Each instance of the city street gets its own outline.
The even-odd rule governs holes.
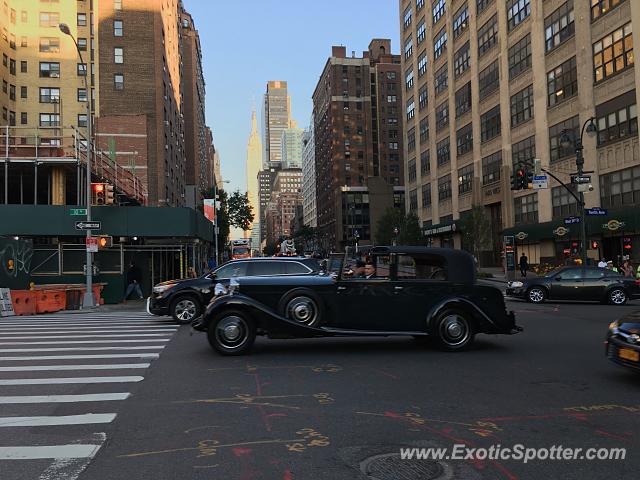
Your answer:
[[[183,327],[175,334],[164,318],[142,317],[143,313],[117,313],[3,320],[0,328],[1,360],[3,448],[63,445],[62,458],[0,461],[4,479],[72,479],[89,462],[79,479],[104,480],[116,478],[157,479],[348,479],[363,478],[562,479],[638,478],[638,376],[610,363],[603,355],[603,339],[610,321],[639,306],[614,307],[595,304],[550,303],[539,306],[508,300],[525,332],[515,336],[480,336],[471,352],[443,353],[405,339],[357,339],[273,340],[259,339],[251,356],[222,358],[211,351],[204,335]],[[514,461],[397,461],[400,447],[449,447],[457,443],[473,447],[524,445],[528,447],[627,447],[626,461],[533,461],[527,464]],[[94,322],[119,332],[109,331],[110,341],[57,352],[43,352],[40,348],[66,348],[68,344],[9,346],[7,338],[30,329],[54,321],[59,331],[91,328],[97,337]],[[78,397],[65,404],[51,397],[26,403],[8,403],[8,396],[116,394],[128,395],[120,401],[84,401]],[[81,416],[61,420],[62,425],[51,425],[52,420],[24,419],[22,426],[7,426],[9,416],[62,416]],[[23,379],[85,377],[76,384],[27,385]],[[33,365],[76,365],[72,370],[13,371],[9,368]],[[95,445],[76,461],[63,458],[82,445]],[[116,370],[89,370],[77,365],[103,365],[109,363],[123,364]],[[130,358],[72,358],[65,355],[100,355],[124,354]],[[138,329],[151,336],[160,330],[159,342],[142,341]],[[87,377],[100,378],[120,375],[109,383],[91,384]],[[47,355],[36,362],[25,357]],[[115,343],[132,337],[136,343]]]

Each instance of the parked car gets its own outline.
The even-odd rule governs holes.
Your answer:
[[[477,284],[472,256],[460,250],[395,246],[371,248],[370,255],[376,270],[371,278],[345,277],[345,255],[339,259],[334,256],[327,261],[328,276],[242,277],[233,280],[228,293],[214,299],[207,308],[204,315],[191,324],[195,330],[206,332],[210,346],[223,355],[237,355],[249,352],[257,334],[273,338],[304,338],[338,336],[411,336],[421,339],[432,336],[443,349],[460,350],[470,346],[476,333],[509,334],[519,332],[513,312],[506,312],[503,293],[495,287]]]
[[[610,324],[605,344],[606,345],[605,352],[607,357],[615,363],[636,370],[640,370],[640,311],[635,311]]]
[[[150,314],[159,315],[170,315],[179,323],[190,323],[202,314],[206,306],[212,298],[225,292],[231,278],[249,275],[257,277],[281,275],[286,276],[300,276],[317,275],[322,271],[318,260],[292,257],[273,258],[267,257],[255,257],[235,260],[225,263],[215,270],[197,278],[167,281],[154,286],[152,295],[147,299],[147,310]]]
[[[628,300],[639,296],[638,283],[632,278],[628,278],[617,272],[597,267],[577,266],[575,267],[566,267],[550,272],[544,276],[508,283],[506,290],[506,295],[525,299],[532,303],[541,303],[548,299],[553,300],[571,300],[598,301],[615,305],[624,305]]]

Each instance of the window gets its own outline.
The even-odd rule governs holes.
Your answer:
[[[420,157],[421,177],[428,176],[430,173],[431,168],[430,163],[430,151],[427,149],[421,153]]]
[[[424,117],[426,118],[421,119],[419,125],[419,130],[420,142],[423,143],[427,141],[429,137],[429,128],[428,117]]]
[[[415,182],[417,177],[416,164],[416,159],[414,158],[408,161],[408,178],[409,182]]]
[[[466,84],[455,93],[455,105],[456,118],[471,110],[471,83],[469,82]]]
[[[421,10],[424,6],[425,0],[416,0],[416,11],[417,11]]]
[[[468,7],[466,4],[456,12],[454,16],[453,28],[454,32],[454,39],[459,37],[467,28],[469,23],[469,16]]]
[[[87,92],[85,88],[78,88],[77,91],[77,101],[80,102],[86,102],[87,100]]]
[[[6,121],[7,119],[8,121],[8,109],[5,107],[3,107],[2,112],[2,119]]]
[[[113,31],[114,36],[118,37],[122,37],[123,35],[123,21],[121,20],[114,20],[113,23],[113,27],[114,33]]]
[[[591,0],[591,16],[592,20],[594,20],[605,14],[610,12],[613,8],[624,2],[626,0]]]
[[[40,127],[60,127],[60,114],[44,113],[40,113],[39,117],[40,121]]]
[[[579,128],[579,116],[575,116],[549,128],[550,158],[550,162],[554,162],[564,158],[575,154],[575,149],[573,144],[567,148],[561,147],[560,138],[563,130],[567,130],[568,136],[573,139],[579,138],[580,133]]]
[[[414,118],[415,114],[415,103],[413,95],[407,102],[406,107],[406,116],[407,120]]]
[[[14,111],[9,111],[9,125],[11,126],[15,126],[16,124],[16,112]]]
[[[454,55],[454,75],[456,78],[463,74],[470,66],[470,46],[468,41]]]
[[[4,67],[7,67],[8,65],[8,57],[7,55],[3,53],[3,58],[2,63]]]
[[[57,28],[60,23],[60,18],[59,13],[55,12],[40,12],[39,17],[39,27],[53,27]]]
[[[26,86],[21,86],[21,93],[20,97],[24,99],[28,98],[28,87]]]
[[[123,56],[124,56],[123,52],[123,48],[119,47],[115,47],[114,50],[114,63],[118,64],[122,64],[123,62]]]
[[[417,189],[414,189],[409,192],[409,211],[412,211],[417,210],[418,205],[417,196]]]
[[[553,218],[563,217],[573,215],[577,215],[579,211],[577,203],[574,197],[562,186],[558,186],[551,189],[552,199],[552,214]]]
[[[21,22],[23,23],[27,23],[28,21],[28,12],[24,10],[22,10],[21,13]]]
[[[413,51],[413,41],[411,36],[406,39],[404,47],[404,51],[405,59],[409,59],[412,55]]]
[[[438,179],[438,198],[439,202],[446,200],[451,198],[452,194],[451,187],[451,175],[449,174]]]
[[[434,39],[434,60],[438,58],[446,51],[447,41],[447,37],[446,26],[438,34]]]
[[[632,26],[630,22],[624,26],[604,37],[593,45],[593,51],[594,71],[595,81],[598,82],[610,77],[617,73],[634,64]]]
[[[474,170],[473,163],[458,170],[458,193],[461,195],[472,191]]]
[[[526,162],[531,162],[536,157],[535,136],[531,136],[523,140],[512,145],[512,164],[514,168]]]
[[[21,125],[27,125],[28,123],[28,116],[27,112],[21,112]]]
[[[547,73],[548,99],[548,106],[551,107],[562,102],[578,93],[577,71],[576,64],[576,57],[573,57],[551,71]]]
[[[388,71],[387,73],[386,71],[386,76],[388,80],[395,80],[396,78],[396,73],[392,71]]]
[[[78,127],[87,127],[87,115],[85,114],[78,114],[77,119],[77,123]]]
[[[457,148],[457,152],[458,156],[463,155],[473,150],[473,133],[472,124],[468,124],[460,129],[456,132]]]
[[[444,0],[436,0],[432,5],[432,12],[433,24],[437,23],[441,17],[445,14],[446,10],[446,1]]]
[[[481,116],[481,141],[485,142],[499,135],[501,130],[500,105],[497,105],[482,115]]]
[[[449,123],[449,111],[448,100],[437,106],[435,113],[436,119],[436,131],[439,131],[446,127]]]
[[[497,44],[498,34],[497,14],[493,14],[495,15],[478,30],[478,54],[480,58],[495,45]]]
[[[82,63],[78,63],[77,66],[77,75],[80,76],[85,76],[87,73],[87,65]]]
[[[298,275],[303,274],[307,274],[310,272],[309,268],[297,262],[283,262],[285,273],[288,274]]]
[[[514,78],[531,67],[532,62],[531,57],[531,38],[530,34],[528,34],[510,48],[508,52],[509,74],[510,79]]]
[[[14,59],[10,59],[9,64],[9,71],[11,75],[16,75],[16,62]]]
[[[413,88],[414,80],[413,67],[409,67],[409,68],[405,73],[405,82],[406,90],[408,91],[412,89]]]
[[[86,14],[82,13],[78,13],[77,16],[77,25],[80,26],[86,26],[87,24],[87,18]]]
[[[7,81],[5,80],[3,80],[2,85],[2,89],[3,93],[8,94],[8,85],[9,85]]]
[[[59,53],[60,46],[60,42],[59,38],[53,37],[40,37],[39,50],[40,52]]]
[[[40,68],[40,78],[60,78],[60,62],[40,62],[39,66]]]
[[[447,90],[448,84],[448,70],[446,62],[442,67],[435,72],[434,78],[434,82],[435,96]]]
[[[387,98],[387,103],[395,103],[397,99],[396,95],[388,95]]]
[[[404,17],[403,15],[404,20],[403,22],[405,31],[408,27],[409,27],[412,21],[412,8],[413,7],[409,6],[405,9],[404,13]]]
[[[114,10],[122,10],[122,0],[114,0]]]
[[[479,14],[486,9],[486,7],[490,5],[493,1],[494,0],[476,0],[477,10],[477,14]]]
[[[610,174],[600,176],[600,190],[601,204],[603,208],[608,208],[627,205],[636,207],[640,202],[640,166],[617,171]]]
[[[537,192],[532,194],[514,198],[515,225],[522,224],[538,223],[538,205]]]
[[[431,183],[422,185],[422,207],[425,208],[430,207],[432,203],[431,194]]]
[[[514,127],[533,118],[533,85],[531,85],[512,96],[510,100],[511,114],[511,126]]]
[[[502,152],[501,150],[486,157],[482,158],[482,179],[483,185],[488,185],[496,182],[500,180],[501,176],[502,156]]]
[[[424,19],[422,19],[418,25],[416,30],[417,44],[419,45],[425,40],[426,36],[426,27]]]
[[[15,85],[10,85],[9,90],[9,99],[13,101],[17,100],[16,99],[16,89]]]
[[[28,38],[25,36],[21,36],[21,47],[27,47],[28,45]]]
[[[78,49],[82,51],[86,51],[87,49],[87,39],[85,38],[78,38],[77,42],[78,44]]]
[[[124,75],[122,74],[115,74],[114,77],[114,86],[115,90],[124,90]]]
[[[598,146],[599,146],[638,134],[638,128],[635,89],[596,107],[596,112],[598,132]]]
[[[426,73],[427,65],[427,59],[426,50],[422,52],[418,58],[418,76],[421,77]]]
[[[408,131],[407,136],[407,152],[411,152],[415,151],[416,141],[416,139],[415,126]]]
[[[60,88],[40,87],[39,99],[40,103],[58,103],[60,99]]]
[[[545,44],[546,52],[550,51],[574,35],[575,31],[573,0],[569,0],[545,19]]]
[[[524,21],[531,13],[530,0],[507,0],[507,16],[508,30],[510,31]]]
[[[450,161],[450,145],[449,137],[436,144],[436,149],[437,163],[439,167],[446,164]]]
[[[428,96],[427,87],[428,86],[424,85],[420,88],[419,93],[419,108],[421,111],[425,108],[427,107],[428,101]]]
[[[396,142],[389,142],[388,147],[391,150],[398,150],[398,143]]]
[[[481,101],[499,88],[499,69],[498,60],[496,60],[485,69],[479,73],[479,97]]]

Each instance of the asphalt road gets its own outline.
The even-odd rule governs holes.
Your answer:
[[[603,340],[609,322],[630,310],[640,309],[640,302],[626,307],[562,303],[534,306],[518,301],[508,301],[525,331],[515,336],[479,336],[472,351],[445,354],[407,339],[258,340],[252,355],[243,357],[220,357],[211,350],[204,335],[181,326],[144,373],[118,372],[109,375],[144,375],[144,380],[106,391],[126,391],[132,394],[115,408],[99,403],[85,411],[118,413],[113,421],[95,426],[71,427],[29,427],[27,433],[16,433],[20,428],[3,428],[17,439],[12,445],[34,440],[39,445],[68,434],[77,440],[103,432],[102,446],[78,478],[82,480],[145,479],[305,480],[386,479],[637,479],[640,465],[639,376],[610,363],[603,356]],[[533,461],[526,464],[512,460],[400,461],[397,456],[401,447],[450,447],[457,443],[472,448],[522,444],[527,447],[627,447],[625,461]],[[51,460],[0,461],[1,478],[55,480],[85,467],[80,461],[59,465],[59,476],[38,476],[50,466]],[[69,415],[72,407],[63,405],[49,415]],[[77,387],[74,393],[95,393],[96,386]],[[28,405],[10,411],[11,415],[28,415]],[[8,373],[0,372],[0,379],[11,378]],[[26,395],[15,391],[1,395]]]

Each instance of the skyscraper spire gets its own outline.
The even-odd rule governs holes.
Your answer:
[[[255,104],[252,109],[251,126],[251,132],[248,141],[246,163],[246,186],[248,197],[254,216],[253,224],[251,228],[252,248],[256,249],[260,249],[260,217],[258,193],[259,188],[258,181],[258,173],[262,167],[262,146],[260,137],[257,127],[257,121]],[[250,232],[244,232],[248,236]]]

